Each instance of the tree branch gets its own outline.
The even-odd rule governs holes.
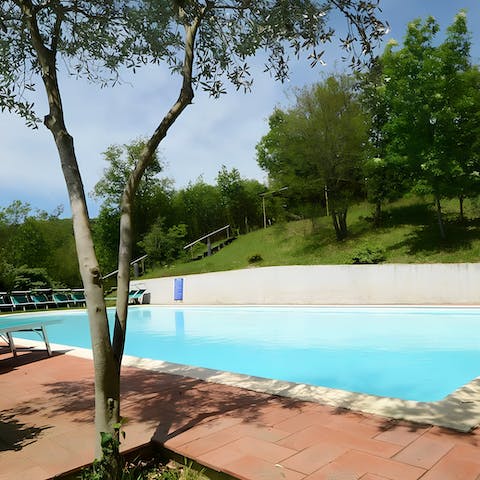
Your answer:
[[[366,11],[366,18],[362,19],[359,13],[352,13],[349,9],[352,5],[351,1],[344,2],[344,0],[329,0],[347,19],[350,24],[354,26],[357,32],[361,37],[360,41],[362,45],[363,54],[372,54],[371,38],[377,38],[382,35],[380,26],[386,27],[380,21],[373,18],[373,12],[375,5],[370,2],[361,2],[357,5],[353,4],[356,8],[356,12],[361,11]],[[371,37],[367,34],[365,26],[369,27],[373,27],[374,31]],[[353,39],[352,38],[345,42],[346,48],[348,48]],[[359,9],[360,4],[362,4],[363,8]],[[367,7],[369,8],[367,13]]]
[[[52,30],[51,39],[52,37],[51,44],[50,48],[51,50],[53,55],[56,55],[57,51],[58,43],[61,33],[61,27],[63,19],[63,13],[61,12],[57,12],[57,17],[56,15],[55,23]]]
[[[132,252],[132,211],[135,192],[146,169],[152,161],[155,150],[166,135],[169,129],[187,106],[191,103],[194,97],[193,84],[193,71],[195,42],[198,30],[203,19],[208,10],[206,5],[192,21],[191,24],[184,24],[185,32],[184,59],[182,69],[183,80],[178,98],[164,117],[146,144],[135,167],[128,180],[122,195],[121,204],[120,233],[117,282],[117,297],[115,323],[113,339],[113,349],[116,360],[120,366],[123,354],[126,330],[128,303],[128,296],[130,277],[130,263]],[[184,13],[180,6],[179,15]]]
[[[251,0],[244,0],[241,5],[214,5],[213,2],[207,2],[208,5],[208,3],[212,3],[211,9],[214,10],[229,10],[242,11],[250,9],[252,7],[253,1]]]

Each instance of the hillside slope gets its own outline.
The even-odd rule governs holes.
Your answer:
[[[466,218],[462,221],[458,218],[457,205],[454,201],[445,202],[444,208],[446,224],[447,239],[442,242],[439,236],[435,213],[431,205],[417,198],[411,198],[392,204],[386,209],[383,222],[380,227],[375,227],[369,218],[372,207],[367,204],[361,204],[351,208],[348,219],[349,229],[349,237],[340,243],[336,240],[330,218],[324,217],[278,224],[271,227],[240,236],[232,244],[210,257],[195,261],[180,262],[167,267],[151,269],[148,273],[148,277],[181,275],[238,269],[256,266],[287,265],[352,264],[354,256],[368,257],[368,249],[380,255],[385,263],[432,263],[477,262],[480,258],[480,212],[474,202],[469,202],[466,208]]]

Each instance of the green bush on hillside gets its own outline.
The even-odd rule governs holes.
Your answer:
[[[259,254],[257,253],[258,254],[251,255],[248,259],[248,263],[250,264],[257,263],[263,261],[263,257]]]
[[[386,259],[385,252],[382,248],[374,246],[366,246],[359,249],[353,254],[352,259],[352,264],[377,264],[385,261]]]
[[[52,280],[49,276],[46,269],[40,268],[30,268],[26,266],[23,266],[15,269],[15,279],[13,283],[13,290],[28,290],[35,289],[48,288],[52,287]]]
[[[16,270],[14,266],[8,263],[4,260],[0,260],[0,290],[5,291],[9,291],[13,289],[15,281],[16,275]]]

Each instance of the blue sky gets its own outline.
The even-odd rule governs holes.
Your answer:
[[[284,84],[276,83],[266,74],[262,73],[262,65],[254,66],[255,82],[252,92],[247,94],[232,90],[218,101],[197,90],[194,102],[175,123],[160,148],[165,165],[163,175],[173,179],[177,189],[202,176],[207,183],[213,183],[222,165],[230,169],[236,167],[243,177],[266,181],[265,175],[256,164],[255,145],[267,131],[267,120],[274,107],[290,105],[292,88],[305,86],[321,79],[323,75],[346,68],[339,62],[340,52],[333,46],[327,49],[326,66],[311,69],[306,61],[293,61],[290,81]],[[171,77],[167,69],[147,67],[133,76],[124,75],[125,83],[112,89],[105,89],[66,77],[61,78],[67,125],[75,140],[75,145],[86,192],[90,192],[106,166],[101,154],[109,145],[127,143],[136,138],[149,135],[178,94],[179,78]],[[65,206],[65,215],[69,216],[68,198],[58,158],[51,135],[42,125],[39,130],[33,131],[24,126],[23,121],[12,114],[0,113],[0,165],[1,171],[0,207],[4,207],[14,200],[28,202],[35,208],[51,211],[58,205]],[[408,22],[415,18],[433,15],[441,25],[443,32],[461,8],[467,9],[469,27],[473,35],[472,56],[475,63],[480,63],[480,0],[382,0],[381,4],[383,11],[382,17],[390,23],[391,31],[385,38],[385,42],[392,38],[402,41]],[[40,89],[35,98],[38,112],[42,117],[47,111],[43,93]],[[95,217],[99,206],[89,197],[90,214]]]

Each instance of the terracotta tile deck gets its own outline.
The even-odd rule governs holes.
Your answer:
[[[123,415],[129,419],[125,448],[129,448],[149,442],[150,438],[178,454],[187,456],[211,468],[244,480],[416,480],[480,480],[480,430],[465,435],[436,427],[430,427],[332,408],[318,404],[293,400],[188,378],[128,367],[123,369]],[[92,459],[93,429],[92,422],[93,392],[92,361],[68,355],[58,354],[48,359],[43,351],[25,351],[15,360],[4,350],[0,349],[0,479],[43,480],[86,463]]]

